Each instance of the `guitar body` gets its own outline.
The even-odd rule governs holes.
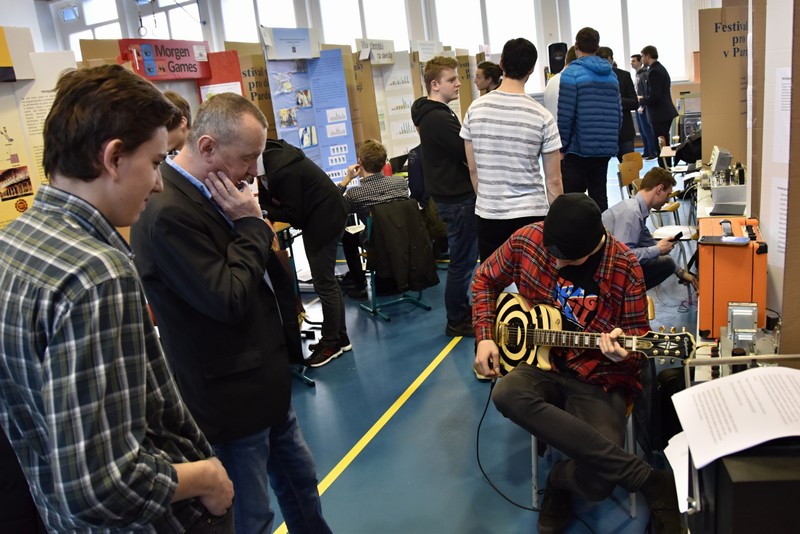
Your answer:
[[[552,369],[549,353],[550,346],[531,344],[525,334],[532,330],[542,330],[559,331],[562,327],[562,316],[559,310],[553,307],[545,305],[530,305],[520,294],[503,292],[498,298],[496,308],[495,340],[500,352],[500,373],[505,375],[522,362],[537,366],[542,369],[548,371]]]

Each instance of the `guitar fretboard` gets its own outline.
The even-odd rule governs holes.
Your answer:
[[[518,327],[504,324],[501,327],[511,340],[519,337],[520,333],[524,336],[526,345],[541,345],[555,347],[598,349],[601,335],[597,333],[577,332],[555,330],[533,329],[528,327],[527,332]],[[620,336],[615,340],[625,349],[631,351],[636,351],[637,336]]]

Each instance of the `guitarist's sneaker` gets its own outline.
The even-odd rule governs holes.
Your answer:
[[[657,534],[682,534],[687,532],[679,508],[674,478],[671,472],[663,470],[653,470],[645,482],[639,489],[647,500],[651,516],[650,520]]]
[[[474,330],[472,326],[471,320],[468,320],[463,323],[452,323],[448,321],[446,328],[446,335],[452,337],[456,337],[460,336],[465,337],[475,337]]]
[[[538,519],[538,528],[539,534],[559,534],[567,528],[572,520],[572,497],[570,491],[559,488],[551,481],[552,477],[548,477],[547,487],[540,508]]]

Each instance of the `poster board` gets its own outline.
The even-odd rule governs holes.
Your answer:
[[[381,130],[378,117],[377,100],[375,92],[375,87],[373,75],[373,68],[369,59],[360,59],[358,51],[353,54],[353,60],[356,96],[360,113],[360,125],[362,140],[367,139],[373,139],[382,141]]]
[[[373,65],[379,121],[381,128],[382,141],[390,158],[406,154],[411,149],[419,144],[419,137],[411,118],[411,110],[415,97],[412,81],[411,65],[409,52],[403,51],[393,53],[394,64]]]
[[[321,50],[319,58],[282,60],[268,60],[267,65],[275,119],[279,137],[302,149],[308,157],[320,167],[337,183],[343,179],[349,166],[357,161],[341,49]]]
[[[747,7],[729,7],[699,10],[699,25],[702,79],[701,100],[703,128],[703,160],[708,162],[714,145],[725,147],[730,151],[735,161],[747,161],[747,100],[748,12]]]
[[[29,55],[35,78],[31,81],[0,84],[0,227],[4,226],[26,211],[32,205],[33,197],[41,184],[47,183],[42,164],[44,148],[43,129],[45,120],[55,98],[54,88],[61,72],[76,66],[73,51],[61,52],[33,53]]]
[[[363,134],[363,127],[361,115],[360,103],[356,93],[356,82],[354,68],[354,58],[352,48],[348,45],[333,45],[321,44],[321,50],[331,50],[336,49],[341,50],[344,75],[351,115],[351,121],[355,146],[359,147],[362,142],[366,139]]]
[[[274,139],[278,138],[275,122],[266,64],[266,60],[262,50],[262,46],[258,43],[248,43],[225,41],[224,46],[226,50],[237,52],[243,89],[243,95],[259,108],[268,120],[269,124],[268,131],[268,137]]]
[[[10,82],[33,79],[35,74],[29,55],[35,51],[31,30],[28,28],[0,26],[0,82]]]
[[[197,80],[196,84],[201,103],[216,94],[229,92],[244,96],[240,64],[237,51],[224,51],[222,52],[213,52],[208,54],[208,63],[210,68],[211,76],[203,79]]]
[[[134,71],[141,76],[152,81],[163,80],[208,78],[212,75],[208,61],[209,47],[206,41],[191,41],[152,39],[121,39],[117,41],[121,61],[130,61]]]

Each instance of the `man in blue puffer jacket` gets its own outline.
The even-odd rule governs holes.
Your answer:
[[[576,34],[575,50],[577,59],[569,64],[561,76],[558,103],[558,128],[561,136],[562,150],[565,155],[561,162],[564,193],[587,191],[603,212],[608,206],[606,187],[607,168],[609,159],[617,154],[619,133],[622,117],[620,94],[617,78],[608,62],[595,55],[599,47],[599,32],[586,26]]]

